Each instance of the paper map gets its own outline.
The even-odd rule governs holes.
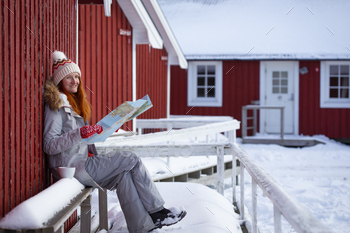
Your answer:
[[[112,111],[96,124],[103,126],[103,132],[99,134],[95,133],[92,137],[86,139],[82,139],[86,142],[90,144],[97,142],[103,142],[112,134],[124,124],[124,123],[133,119],[153,106],[150,100],[148,94],[141,99],[134,102],[128,101],[125,102]]]

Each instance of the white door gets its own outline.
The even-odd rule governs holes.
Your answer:
[[[275,62],[265,62],[265,105],[270,106],[284,106],[284,133],[290,134],[294,134],[294,76],[295,62],[291,61],[277,61]],[[281,117],[280,114],[280,110],[265,110],[265,131],[268,133],[280,133],[280,122]]]

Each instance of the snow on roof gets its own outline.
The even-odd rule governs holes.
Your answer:
[[[187,60],[202,59],[296,59],[350,59],[350,30],[348,30],[350,21],[350,1],[344,0],[299,0],[281,1],[277,0],[251,1],[216,0],[158,0],[161,7],[185,55]]]

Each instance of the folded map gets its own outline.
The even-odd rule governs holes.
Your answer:
[[[86,139],[82,139],[86,142],[90,144],[97,142],[103,142],[112,134],[124,124],[124,123],[133,119],[147,110],[153,106],[151,101],[148,95],[147,95],[142,98],[134,102],[128,101],[125,102],[112,111],[96,124],[103,126],[103,132],[99,134],[95,133],[92,137]]]

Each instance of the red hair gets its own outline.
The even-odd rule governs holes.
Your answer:
[[[69,102],[72,107],[77,114],[79,114],[86,122],[91,116],[91,105],[87,99],[86,98],[86,93],[83,87],[82,86],[82,82],[80,76],[79,77],[79,85],[76,93],[69,93],[64,87],[64,86],[61,81],[58,85],[59,90],[66,95]]]

